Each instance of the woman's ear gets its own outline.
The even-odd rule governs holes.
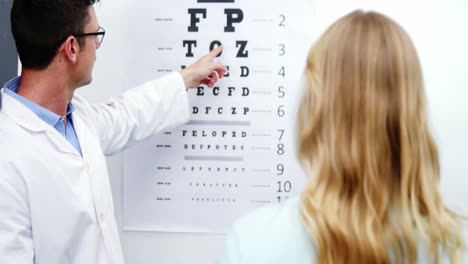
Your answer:
[[[77,55],[79,52],[80,46],[77,40],[74,36],[69,36],[64,42],[60,48],[60,51],[63,52],[64,59],[65,59],[74,64],[77,60]]]

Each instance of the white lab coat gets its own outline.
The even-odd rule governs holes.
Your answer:
[[[147,83],[105,103],[91,104],[77,95],[72,101],[75,107],[73,115],[74,126],[81,145],[83,158],[75,149],[60,133],[39,118],[25,106],[1,91],[3,104],[0,113],[0,264],[122,264],[123,260],[114,213],[112,197],[104,155],[112,154],[122,150],[131,144],[145,139],[158,132],[187,122],[189,118],[188,101],[184,83],[179,73],[173,73],[161,79]]]

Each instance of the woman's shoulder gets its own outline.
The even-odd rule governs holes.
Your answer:
[[[280,204],[266,206],[256,210],[242,217],[236,221],[231,232],[228,235],[227,242],[228,251],[235,255],[233,258],[242,259],[242,263],[303,263],[311,263],[315,257],[314,248],[301,220],[298,198],[291,198]],[[221,262],[224,263],[232,263],[230,262]]]
[[[221,264],[234,263],[241,263],[246,264],[251,263],[260,264],[267,263],[271,264],[278,263],[313,263],[316,257],[316,249],[303,224],[300,213],[300,202],[298,198],[292,198],[280,204],[266,206],[256,210],[238,219],[235,223],[226,240],[226,246],[219,263]],[[468,226],[465,221],[463,228],[464,247],[465,249],[461,264],[468,264]],[[427,263],[428,252],[425,248],[420,248],[420,258],[418,263]],[[449,263],[446,257],[442,263]]]
[[[235,225],[240,226],[250,223],[253,221],[257,222],[261,222],[264,224],[269,224],[276,223],[274,224],[283,223],[287,223],[288,221],[292,221],[300,219],[299,206],[299,201],[298,197],[293,197],[281,203],[267,205],[259,208],[239,218],[235,223]]]

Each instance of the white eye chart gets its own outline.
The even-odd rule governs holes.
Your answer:
[[[126,151],[124,159],[123,203],[123,230],[175,232],[222,233],[229,229],[236,218],[258,207],[278,203],[299,194],[307,180],[297,161],[295,143],[295,122],[298,100],[302,91],[301,80],[308,50],[313,42],[313,2],[305,0],[284,1],[276,0],[185,0],[170,1],[153,0],[134,0],[127,5],[125,55],[129,87],[174,71],[179,71],[221,44],[224,48],[222,54],[214,60],[227,66],[229,71],[213,88],[201,87],[188,90],[191,117],[188,124],[160,134]]]

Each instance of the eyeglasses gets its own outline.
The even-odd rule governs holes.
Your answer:
[[[75,34],[71,36],[78,37],[95,36],[97,37],[97,42],[100,46],[102,44],[105,34],[105,29],[101,27],[100,26],[97,32],[89,33],[87,33]]]

